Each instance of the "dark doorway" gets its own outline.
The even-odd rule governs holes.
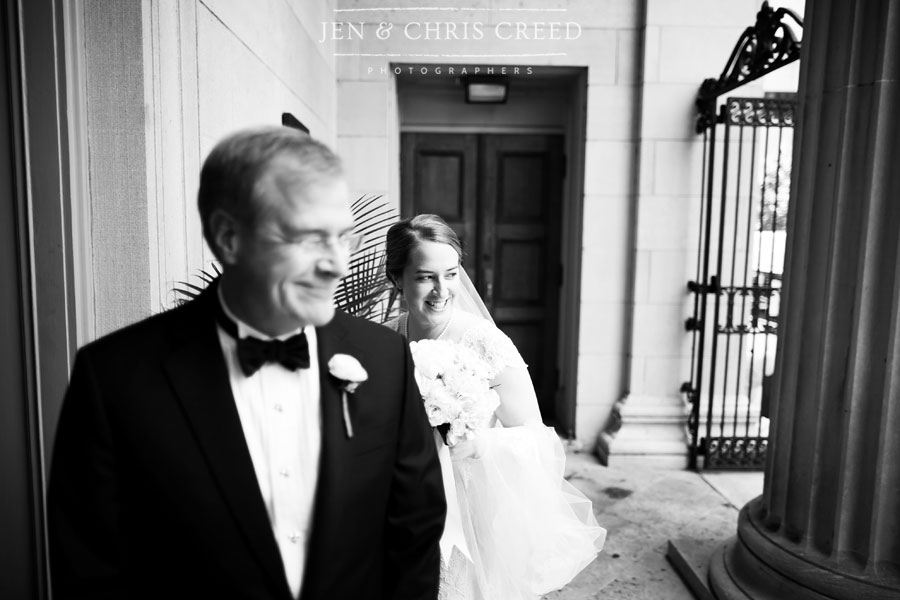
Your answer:
[[[557,394],[559,389],[558,349],[560,288],[562,281],[560,230],[563,201],[563,135],[498,134],[404,133],[401,140],[402,214],[408,216],[419,213],[434,213],[443,217],[455,230],[463,242],[467,270],[497,324],[514,342],[529,366],[544,420],[549,425],[559,425]]]

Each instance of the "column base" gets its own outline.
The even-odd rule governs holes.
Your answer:
[[[687,409],[681,397],[663,397],[632,395],[616,405],[620,408],[621,427],[614,435],[600,436],[607,444],[597,452],[602,457],[606,456],[609,466],[626,467],[638,466],[677,470],[685,469],[688,465],[688,440],[686,435]]]
[[[900,595],[900,580],[893,576],[886,577],[869,574],[860,569],[856,572],[848,572],[832,560],[812,552],[801,544],[788,541],[776,532],[768,531],[757,518],[762,508],[762,496],[746,504],[739,514],[738,535],[723,544],[712,557],[709,570],[709,584],[716,598],[720,600],[777,600],[787,598],[795,600],[896,600]]]

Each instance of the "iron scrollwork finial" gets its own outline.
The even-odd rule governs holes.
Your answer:
[[[799,59],[801,43],[785,21],[785,17],[790,17],[802,31],[803,21],[794,11],[783,7],[773,10],[766,0],[757,15],[756,24],[746,29],[739,39],[719,79],[708,78],[702,83],[695,102],[697,108],[696,127],[697,133],[701,133],[714,124],[716,119],[717,97]]]

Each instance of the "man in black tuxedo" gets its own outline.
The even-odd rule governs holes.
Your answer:
[[[431,599],[437,597],[440,541],[446,506],[435,445],[413,375],[410,353],[402,338],[386,328],[334,311],[332,298],[339,279],[347,273],[350,254],[358,246],[339,160],[325,147],[293,129],[269,128],[238,132],[219,143],[203,163],[198,203],[205,237],[223,268],[222,277],[193,301],[96,340],[79,351],[59,421],[47,498],[53,593],[57,600],[76,598]]]

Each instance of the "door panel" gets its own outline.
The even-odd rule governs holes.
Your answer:
[[[529,220],[540,219],[545,216],[545,195],[546,189],[544,156],[532,155],[506,154],[502,156],[500,189],[504,193],[497,196],[498,205],[497,212],[501,222],[528,222]],[[488,140],[488,146],[492,149],[495,145],[494,140]]]
[[[427,213],[438,214],[451,226],[460,238],[465,254],[474,261],[478,254],[476,230],[477,159],[477,135],[424,134],[404,133],[401,139],[401,177],[402,185],[401,212],[406,217],[416,214]],[[468,271],[477,287],[476,273],[469,267]]]
[[[504,300],[510,303],[525,304],[531,304],[540,302],[544,296],[542,287],[540,282],[546,278],[541,264],[544,251],[543,245],[528,241],[505,240],[499,243],[496,276],[498,288],[503,290]]]
[[[481,241],[482,245],[481,276],[484,283],[482,292],[498,326],[511,337],[528,364],[545,420],[555,421],[556,394],[558,385],[557,366],[560,278],[560,220],[562,201],[562,136],[546,135],[486,135],[481,138],[480,163],[483,169],[479,198],[482,211]]]
[[[440,214],[462,238],[467,269],[498,326],[512,339],[527,363],[537,392],[543,417],[547,423],[556,423],[557,363],[560,278],[560,220],[562,201],[562,135],[497,135],[408,133],[402,135],[402,211],[405,216],[426,212]]]
[[[419,156],[417,168],[420,172],[420,176],[422,180],[422,188],[429,190],[429,194],[419,196],[419,202],[423,210],[431,212],[442,211],[447,218],[462,220],[464,213],[464,197],[460,184],[464,182],[465,156],[458,154],[443,153],[427,153]]]

